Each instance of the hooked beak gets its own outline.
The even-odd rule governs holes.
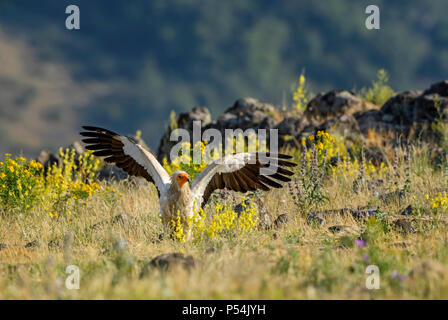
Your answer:
[[[187,181],[189,184],[190,182],[190,178],[188,176]]]

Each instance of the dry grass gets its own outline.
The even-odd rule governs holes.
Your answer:
[[[425,194],[447,186],[447,179],[441,172],[430,167],[424,156],[422,149],[414,154],[411,171],[411,192],[399,203],[395,201],[385,204],[375,196],[375,192],[366,190],[358,194],[353,193],[352,184],[357,175],[352,172],[343,172],[326,178],[324,186],[331,201],[316,205],[315,210],[346,208],[369,205],[378,207],[389,214],[383,218],[359,221],[347,216],[331,216],[323,225],[309,224],[296,208],[287,189],[273,191],[264,195],[264,200],[269,212],[275,217],[286,212],[293,220],[283,228],[257,231],[232,238],[223,238],[183,244],[171,239],[158,240],[162,229],[158,216],[157,195],[154,186],[137,186],[123,183],[114,185],[123,195],[116,204],[107,201],[102,194],[96,194],[88,204],[74,213],[71,220],[62,218],[54,221],[41,209],[24,216],[0,216],[0,242],[10,245],[0,251],[0,299],[227,299],[383,299],[448,298],[448,273],[447,228],[442,218],[431,215],[413,216],[409,218],[417,232],[409,234],[402,233],[393,226],[393,222],[404,207],[410,204],[418,208],[429,209]],[[189,271],[179,267],[164,272],[154,269],[140,276],[145,264],[160,253],[181,252],[194,256],[197,266]],[[65,267],[71,264],[79,266],[81,273],[80,290],[65,289]],[[381,289],[369,291],[364,284],[368,276],[365,272],[367,266],[373,264],[380,268]],[[127,213],[136,219],[124,224],[108,222],[118,213]],[[334,225],[351,226],[347,231],[334,234],[327,229]],[[366,247],[357,247],[353,242],[361,233],[367,241]],[[122,250],[113,246],[117,239],[125,239],[127,246]],[[71,231],[73,235],[73,244],[64,244],[64,234]],[[24,248],[24,244],[37,240],[39,247]],[[389,180],[379,192],[384,193],[395,181]],[[107,222],[96,228],[91,227],[101,221]],[[401,185],[405,179],[403,174],[398,178]],[[54,246],[46,245],[53,240]]]

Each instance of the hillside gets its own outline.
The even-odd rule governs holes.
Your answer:
[[[389,70],[390,84],[396,91],[424,88],[448,75],[446,40],[448,27],[444,14],[448,9],[446,1],[409,1],[403,2],[375,1],[381,8],[381,31],[369,31],[364,28],[365,8],[371,2],[342,0],[321,3],[306,1],[271,2],[267,1],[179,1],[129,2],[77,1],[82,13],[81,30],[68,32],[64,27],[66,1],[1,1],[0,6],[0,133],[0,153],[23,151],[26,156],[36,156],[41,148],[55,149],[74,140],[80,123],[93,123],[128,133],[141,129],[145,140],[154,150],[172,109],[179,113],[198,105],[207,106],[215,118],[239,97],[252,96],[281,107],[289,104],[300,73],[305,70],[312,91],[316,93],[336,88],[351,90],[368,86],[379,68]]]

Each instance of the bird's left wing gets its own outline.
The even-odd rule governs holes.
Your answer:
[[[109,163],[116,163],[116,166],[122,169],[130,175],[143,177],[148,181],[154,183],[158,190],[159,194],[165,192],[170,181],[169,175],[153,155],[136,142],[133,138],[120,135],[107,129],[89,126],[82,126],[87,131],[79,133],[83,136],[88,138],[81,140],[87,144],[86,149],[95,151],[92,153],[97,156],[103,156],[105,161]]]
[[[275,180],[286,182],[292,181],[289,177],[294,173],[283,167],[295,167],[297,164],[286,160],[293,158],[291,156],[282,154],[240,153],[226,155],[222,158],[215,161],[205,168],[202,172],[197,175],[192,184],[192,193],[197,206],[205,205],[213,191],[219,189],[227,189],[241,192],[254,191],[258,189],[267,191],[271,188],[280,188],[283,186]]]

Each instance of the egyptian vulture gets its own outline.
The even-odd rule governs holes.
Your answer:
[[[156,186],[159,196],[160,214],[164,227],[170,229],[172,219],[180,213],[181,221],[185,224],[185,217],[193,217],[193,206],[197,208],[204,206],[214,190],[227,189],[244,193],[248,191],[262,190],[267,191],[271,188],[279,188],[283,186],[278,182],[289,182],[293,173],[284,167],[293,167],[297,164],[286,160],[293,158],[285,154],[253,153],[241,153],[229,154],[213,162],[197,175],[191,185],[189,175],[183,171],[177,171],[170,176],[164,169],[153,154],[146,150],[131,137],[120,135],[109,130],[91,126],[82,126],[85,131],[79,134],[86,138],[82,140],[86,145],[86,150],[93,150],[93,155],[103,157],[105,162],[114,163],[130,175],[144,178]],[[270,159],[275,165],[268,163]]]

